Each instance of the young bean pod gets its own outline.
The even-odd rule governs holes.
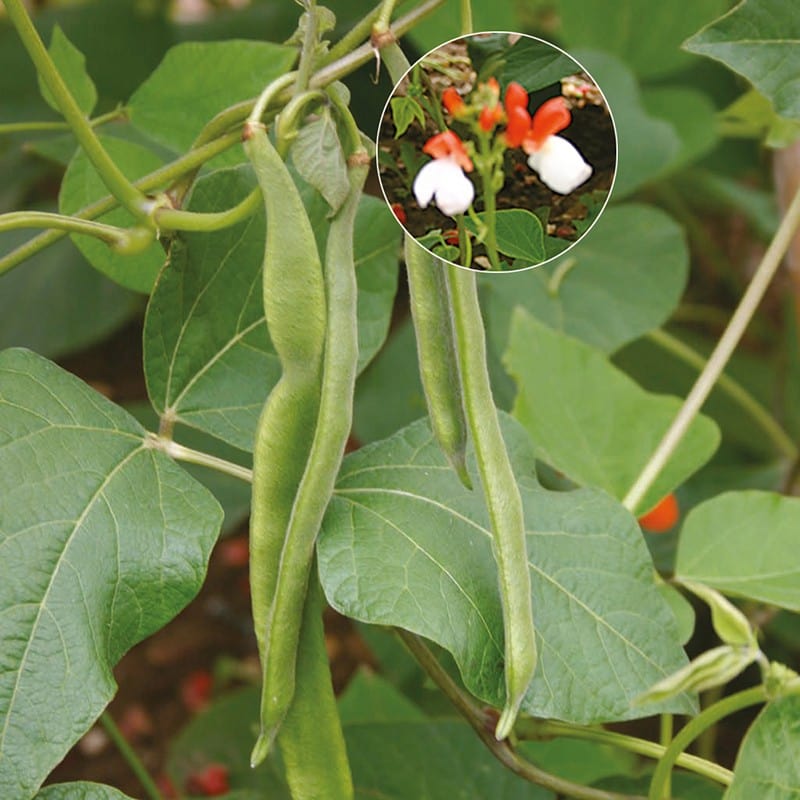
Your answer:
[[[405,256],[410,296],[410,304],[417,343],[419,367],[432,428],[437,441],[466,488],[472,488],[465,460],[467,437],[467,426],[463,408],[446,266],[442,260],[433,256],[406,233],[405,240]]]
[[[331,677],[325,645],[322,618],[324,604],[321,588],[314,567],[309,583],[303,614],[297,657],[297,689],[277,739],[292,800],[352,800],[354,792],[340,720],[331,681]]]
[[[526,691],[533,677],[537,660],[524,518],[521,497],[501,432],[487,372],[485,334],[478,298],[475,272],[449,266],[449,285],[452,298],[458,356],[466,415],[475,450],[477,462],[493,532],[493,547],[498,568],[505,638],[505,667],[506,703],[494,733],[498,740],[506,738],[511,731]]]
[[[289,666],[272,664],[270,622],[283,546],[296,494],[310,455],[319,407],[326,328],[326,305],[322,267],[311,225],[293,179],[259,122],[246,125],[244,148],[253,166],[264,197],[267,220],[267,231],[263,272],[264,306],[269,332],[282,366],[282,375],[268,397],[256,429],[252,494],[250,571],[253,617],[263,669]],[[266,754],[275,732],[262,721],[262,731],[251,758],[257,764]],[[296,611],[302,613],[302,597]],[[268,688],[265,681],[261,701]]]

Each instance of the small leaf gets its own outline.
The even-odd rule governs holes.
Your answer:
[[[93,81],[86,70],[84,55],[74,46],[63,32],[59,25],[54,25],[51,42],[48,51],[57,69],[80,109],[86,116],[90,115],[97,101],[97,91]],[[54,97],[40,76],[38,76],[40,90],[44,99],[56,112],[62,113]]]
[[[736,759],[733,781],[724,796],[724,800],[794,800],[800,795],[800,761],[796,756],[800,748],[800,695],[794,694],[773,701],[764,708],[748,730]]]
[[[522,260],[528,266],[540,263],[545,258],[544,235],[542,224],[538,217],[526,209],[507,209],[496,212],[496,229],[497,249],[509,257]],[[478,233],[478,227],[472,219],[467,218],[465,221],[468,228],[474,232]],[[483,212],[477,215],[481,221],[485,223],[486,216]]]
[[[426,123],[424,111],[417,101],[411,97],[405,96],[393,97],[390,102],[392,110],[392,117],[396,130],[394,138],[398,138],[406,133],[407,129],[416,118],[423,130]]]
[[[134,256],[128,256],[116,253],[107,244],[88,236],[76,235],[71,237],[74,243],[92,266],[122,286],[148,295],[152,289],[156,277],[166,258],[162,245],[156,240],[142,252]],[[59,197],[60,212],[64,214],[73,214],[83,207],[108,195],[109,191],[83,150],[79,150],[68,167],[61,186]],[[126,176],[133,181],[162,166],[162,160],[151,151],[138,144],[108,137],[101,137],[101,141],[109,154]],[[120,207],[98,217],[98,221],[121,227],[130,227],[136,222],[130,213]]]
[[[341,613],[372,624],[401,626],[433,640],[453,654],[467,688],[480,699],[500,707],[504,696],[502,614],[488,516],[481,494],[465,489],[442,455],[425,420],[419,420],[386,440],[362,448],[345,459],[318,543],[320,575],[329,602]],[[532,479],[535,462],[526,433],[504,414],[502,427],[523,498],[535,624],[540,656],[537,671],[522,707],[525,713],[585,723],[628,718],[657,710],[635,711],[629,706],[632,698],[687,662],[676,640],[675,621],[652,581],[652,564],[634,518],[609,496],[593,488],[564,493],[546,491]],[[672,710],[692,708],[693,703],[685,696],[671,703]],[[473,456],[467,459],[475,484],[478,480]]]
[[[797,59],[797,49],[800,42],[800,17],[794,4],[788,0],[743,0],[736,7],[699,31],[685,42],[684,47],[688,51],[707,56],[721,62],[750,81],[763,94],[769,99],[778,115],[790,119],[800,119],[800,66]]]
[[[688,251],[682,229],[664,212],[646,205],[625,204],[609,207],[592,230],[581,240],[580,245],[561,258],[538,269],[511,273],[498,280],[493,276],[484,276],[482,288],[487,294],[486,311],[490,342],[495,352],[502,353],[506,348],[512,310],[518,305],[525,307],[539,320],[554,329],[571,335],[606,352],[611,352],[664,323],[679,303],[688,275]],[[552,285],[553,273],[562,269],[562,277],[557,286]],[[563,271],[567,259],[572,264],[568,271]]]
[[[44,779],[105,708],[117,689],[111,669],[127,650],[170,620],[199,590],[221,520],[221,510],[209,493],[164,455],[146,446],[145,432],[132,417],[73,376],[39,356],[24,350],[7,350],[0,354],[0,546],[5,569],[0,588],[0,638],[4,643],[0,691],[0,797],[31,797]]]
[[[679,410],[681,402],[678,398],[650,394],[607,361],[602,353],[544,326],[523,309],[519,308],[514,312],[505,363],[519,386],[513,413],[525,426],[535,444],[536,456],[581,485],[601,487],[620,500],[626,495]],[[711,457],[719,442],[719,429],[710,419],[700,416],[695,419],[670,460],[635,510],[637,515],[645,512],[702,466]]]
[[[324,197],[331,209],[331,216],[339,209],[347,197],[350,185],[343,150],[332,114],[328,108],[324,108],[319,111],[317,118],[301,127],[291,146],[292,160],[300,175]]]
[[[759,491],[741,491],[722,494],[697,506],[688,514],[681,531],[676,562],[676,573],[681,581],[687,580],[705,584],[725,593],[750,598],[800,612],[800,566],[797,559],[798,531],[800,527],[800,499]]]

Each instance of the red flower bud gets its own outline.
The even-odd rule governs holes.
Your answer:
[[[479,125],[484,131],[489,132],[494,128],[497,123],[501,121],[503,116],[502,107],[498,104],[490,108],[486,106],[481,110],[479,118]]]
[[[506,89],[504,101],[506,112],[510,115],[512,109],[517,108],[521,108],[527,112],[528,100],[528,94],[521,84],[515,81],[511,81],[508,85]]]
[[[519,106],[513,106],[507,109],[507,116],[508,120],[505,135],[506,144],[510,147],[517,147],[521,145],[525,137],[529,133],[531,126],[531,117],[526,108]]]
[[[442,93],[442,101],[444,106],[449,113],[454,116],[459,116],[465,109],[465,102],[454,87],[449,87]]]
[[[529,153],[539,149],[548,137],[557,133],[566,128],[571,122],[571,113],[563,97],[558,96],[550,99],[541,105],[533,115],[531,131],[523,143],[524,150]]]
[[[652,509],[637,520],[642,528],[652,533],[663,533],[668,531],[675,526],[679,519],[680,515],[680,510],[674,493],[669,493]]]

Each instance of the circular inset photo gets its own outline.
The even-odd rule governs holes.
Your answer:
[[[613,119],[600,88],[582,66],[564,51],[541,39],[517,33],[493,32],[469,35],[440,45],[417,61],[395,87],[384,109],[377,138],[378,172],[385,199],[406,231],[434,254],[456,265],[483,271],[509,271],[539,266],[569,249],[592,227],[606,204],[614,182],[617,158],[617,142]]]

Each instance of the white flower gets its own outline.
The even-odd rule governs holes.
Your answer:
[[[572,143],[560,136],[550,135],[539,148],[530,153],[528,160],[528,166],[537,172],[542,182],[554,192],[565,195],[570,193],[587,181],[592,174],[593,169],[583,158],[581,154]]]
[[[435,159],[422,166],[414,181],[413,188],[415,197],[420,208],[426,208],[432,200],[445,215],[452,216],[466,212],[475,197],[474,187],[454,158],[444,157]]]

